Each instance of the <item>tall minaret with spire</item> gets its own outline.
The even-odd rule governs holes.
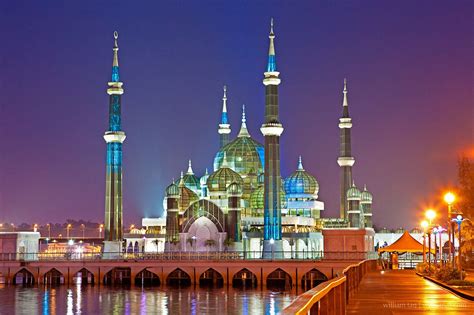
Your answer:
[[[263,83],[265,87],[265,120],[260,130],[264,136],[265,140],[264,186],[264,232],[263,257],[270,257],[276,255],[282,255],[281,206],[280,201],[281,174],[280,176],[280,153],[279,138],[283,131],[283,127],[279,120],[278,87],[281,81],[277,69],[274,42],[273,20],[272,18],[269,37],[270,41],[267,67],[264,73]]]
[[[109,95],[109,117],[108,130],[104,133],[104,138],[107,144],[106,167],[106,184],[105,207],[105,223],[104,246],[104,253],[108,253],[108,255],[116,255],[121,252],[122,248],[123,230],[122,207],[122,145],[126,137],[125,133],[121,128],[121,96],[124,92],[119,75],[118,50],[118,34],[115,30],[114,37],[113,58],[112,73],[111,80],[108,84],[107,94]]]
[[[226,93],[227,89],[225,85],[224,84],[223,90],[224,92],[222,100],[223,102],[222,108],[221,121],[219,125],[218,132],[220,136],[220,146],[221,148],[227,144],[228,144],[230,140],[229,139],[231,131],[229,121],[228,122],[227,106],[226,101],[227,103],[227,98]]]
[[[342,116],[339,120],[340,138],[340,154],[337,161],[341,169],[340,182],[340,217],[344,219],[348,219],[348,203],[346,194],[352,183],[352,167],[356,160],[352,157],[351,148],[351,134],[352,122],[349,114],[347,92],[347,80],[344,78],[343,101],[343,112]]]

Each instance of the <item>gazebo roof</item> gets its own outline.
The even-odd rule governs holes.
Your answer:
[[[404,231],[403,235],[396,241],[390,245],[379,249],[378,250],[379,253],[386,252],[392,252],[403,253],[407,252],[418,253],[423,253],[423,245],[411,236],[408,231]],[[435,254],[435,249],[433,248],[430,250]],[[425,247],[425,252],[428,252],[428,247]]]

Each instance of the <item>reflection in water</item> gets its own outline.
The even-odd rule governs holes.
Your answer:
[[[0,286],[0,314],[96,314],[100,313],[107,314],[246,314],[277,314],[295,298],[295,293],[275,293],[270,291],[252,290],[241,290],[229,288],[211,289],[180,289],[163,287],[157,288],[143,288],[135,287],[127,288],[99,286],[87,286],[75,285],[69,288],[63,285],[52,288],[46,287]]]

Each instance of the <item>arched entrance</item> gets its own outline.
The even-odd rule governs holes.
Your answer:
[[[303,290],[309,290],[323,282],[327,281],[329,279],[323,273],[318,270],[314,268],[309,271],[302,277],[301,284]]]
[[[282,269],[279,268],[274,271],[268,275],[266,282],[267,288],[274,290],[282,291],[291,290],[292,286],[292,279],[290,275]]]
[[[167,285],[172,286],[182,287],[186,287],[191,285],[191,279],[189,275],[185,272],[179,268],[178,268],[169,274],[166,280]]]
[[[154,273],[146,269],[144,269],[136,275],[135,280],[135,285],[140,286],[160,286],[161,283],[159,277]]]
[[[53,268],[44,275],[44,284],[49,285],[57,285],[64,284],[64,277],[62,273],[57,270],[58,269]]]
[[[85,268],[80,269],[77,273],[73,275],[73,283],[79,285],[94,284],[94,275],[90,271]]]
[[[244,268],[234,275],[232,282],[232,286],[235,288],[256,288],[258,283],[256,275],[250,271],[248,269]]]
[[[35,280],[33,274],[29,271],[27,269],[23,268],[14,275],[13,280],[13,284],[32,285],[36,284],[35,283]]]
[[[219,234],[225,232],[225,216],[219,206],[208,200],[199,200],[190,205],[183,215],[184,221],[181,227],[182,233],[187,233],[187,242],[186,246],[188,251],[217,251],[221,249],[223,240]]]
[[[199,283],[200,287],[204,287],[219,288],[223,286],[223,278],[221,274],[215,270],[211,268],[210,268],[203,273],[202,273],[199,279]]]
[[[111,270],[105,274],[104,279],[104,284],[107,285],[130,285],[131,283],[131,269],[127,267],[116,267]]]

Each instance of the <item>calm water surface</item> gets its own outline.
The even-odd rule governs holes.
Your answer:
[[[77,286],[37,287],[7,286],[0,284],[0,314],[88,314],[216,314],[220,315],[229,314],[277,314],[297,296],[294,292],[278,293],[258,290],[216,289],[199,289],[147,288],[134,287],[128,288],[114,288],[102,286]]]

